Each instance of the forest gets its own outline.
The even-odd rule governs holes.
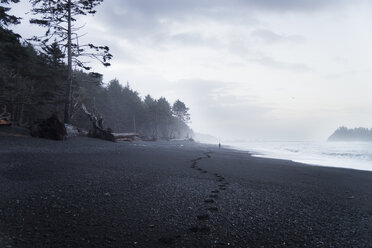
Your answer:
[[[114,56],[109,53],[109,46],[96,46],[92,44],[80,45],[74,38],[74,32],[80,32],[79,28],[73,26],[76,16],[94,14],[95,8],[103,1],[65,0],[61,1],[31,0],[33,8],[30,12],[36,16],[29,22],[44,27],[46,31],[44,37],[22,37],[12,31],[11,27],[15,25],[22,25],[20,18],[9,14],[11,4],[16,4],[20,0],[2,0],[0,10],[0,115],[8,115],[12,125],[30,127],[34,123],[54,115],[60,120],[80,128],[89,129],[93,125],[84,111],[84,107],[104,122],[103,126],[113,132],[129,132],[138,133],[144,139],[156,140],[161,139],[188,138],[192,137],[192,131],[188,125],[190,119],[189,110],[183,102],[178,100],[172,104],[164,97],[156,99],[149,95],[143,97],[136,91],[130,87],[129,82],[124,87],[116,78],[108,82],[103,82],[101,73],[92,72],[92,68],[88,67],[82,58],[100,61],[105,66],[110,66],[109,60]]]
[[[339,127],[328,139],[328,141],[372,141],[372,129],[364,128],[361,127],[359,128],[348,129],[347,127]]]

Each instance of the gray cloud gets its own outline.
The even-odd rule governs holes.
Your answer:
[[[298,43],[302,43],[306,40],[305,39],[303,36],[299,35],[284,35],[278,34],[270,30],[266,29],[256,29],[250,34],[255,37],[262,41],[269,43],[284,42]]]
[[[229,8],[239,9],[243,8],[248,9],[256,9],[272,11],[301,11],[306,12],[321,9],[330,6],[337,5],[345,1],[339,0],[279,0],[281,1],[275,0],[189,0],[185,1],[179,0],[154,0],[150,1],[146,0],[138,0],[134,1],[130,0],[122,0],[119,4],[127,6],[128,10],[145,13],[148,15],[162,15],[171,13],[174,14],[198,12],[211,12],[215,10],[231,9]]]
[[[230,41],[227,48],[231,54],[233,54],[238,57],[247,62],[260,64],[264,66],[269,67],[276,69],[280,69],[291,70],[297,72],[311,71],[312,69],[310,66],[304,63],[296,61],[286,61],[277,59],[273,57],[266,51],[253,45],[255,43],[250,40],[242,39],[238,36],[234,37],[230,37]],[[265,38],[266,39],[270,40],[270,42],[277,42],[281,41],[285,38],[270,31],[265,31]],[[270,39],[266,36],[271,36]],[[268,35],[266,33],[270,33]]]
[[[170,36],[170,39],[176,42],[177,42],[185,44],[190,44],[192,45],[197,44],[201,44],[207,42],[209,42],[207,38],[203,37],[200,33],[194,32],[183,32],[185,33],[181,33],[173,35]]]
[[[172,0],[138,0],[134,1],[130,0],[105,0],[99,11],[104,18],[108,27],[125,29],[128,32],[135,33],[141,30],[149,30],[153,31],[158,29],[168,21],[182,21],[186,20],[198,22],[202,22],[206,20],[210,20],[226,22],[231,22],[236,25],[243,25],[256,22],[255,12],[260,11],[279,12],[277,13],[290,12],[310,12],[325,9],[323,8],[338,6],[345,2],[344,0],[266,0]]]
[[[334,0],[290,0],[249,0],[247,1],[241,0],[238,1],[242,6],[251,7],[263,10],[274,11],[294,11],[305,12],[319,10],[330,6],[334,6],[340,4],[345,1],[339,0],[340,1]]]
[[[269,56],[263,54],[260,56],[252,58],[248,58],[247,60],[253,62],[258,63],[262,65],[277,69],[294,70],[292,71],[299,72],[303,72],[312,71],[311,67],[304,63],[294,62],[289,62],[277,60]]]

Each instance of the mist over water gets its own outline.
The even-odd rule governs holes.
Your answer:
[[[227,144],[232,148],[240,150],[252,152],[254,156],[261,157],[271,158],[286,159],[298,162],[315,165],[334,167],[348,168],[362,170],[372,171],[372,142],[335,142],[297,141],[252,141],[250,142],[234,142]]]

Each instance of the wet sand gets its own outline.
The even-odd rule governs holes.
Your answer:
[[[287,161],[252,157],[247,153],[190,142],[149,142],[115,143],[80,137],[61,142],[23,137],[0,136],[0,247],[224,247],[372,247],[372,172],[312,166]]]

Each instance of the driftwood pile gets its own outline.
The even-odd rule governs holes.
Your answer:
[[[89,112],[86,108],[84,104],[82,104],[82,109],[84,112],[89,118],[92,124],[92,128],[89,130],[88,135],[89,137],[102,139],[115,142],[116,140],[110,128],[106,129],[104,129],[103,124],[103,119],[102,117],[98,117],[92,113]]]
[[[57,115],[52,115],[51,117],[45,120],[39,121],[34,123],[31,127],[31,136],[36,137],[57,140],[65,140],[69,136],[85,135],[84,131],[80,130],[80,129],[68,124],[64,124],[58,119]],[[88,137],[97,138],[114,142],[117,141],[131,141],[138,139],[139,133],[113,133],[110,128],[105,129],[103,126],[103,117],[98,117],[94,114],[88,111],[84,104],[82,104],[82,109],[84,113],[88,116],[92,124],[91,128],[87,134]]]

